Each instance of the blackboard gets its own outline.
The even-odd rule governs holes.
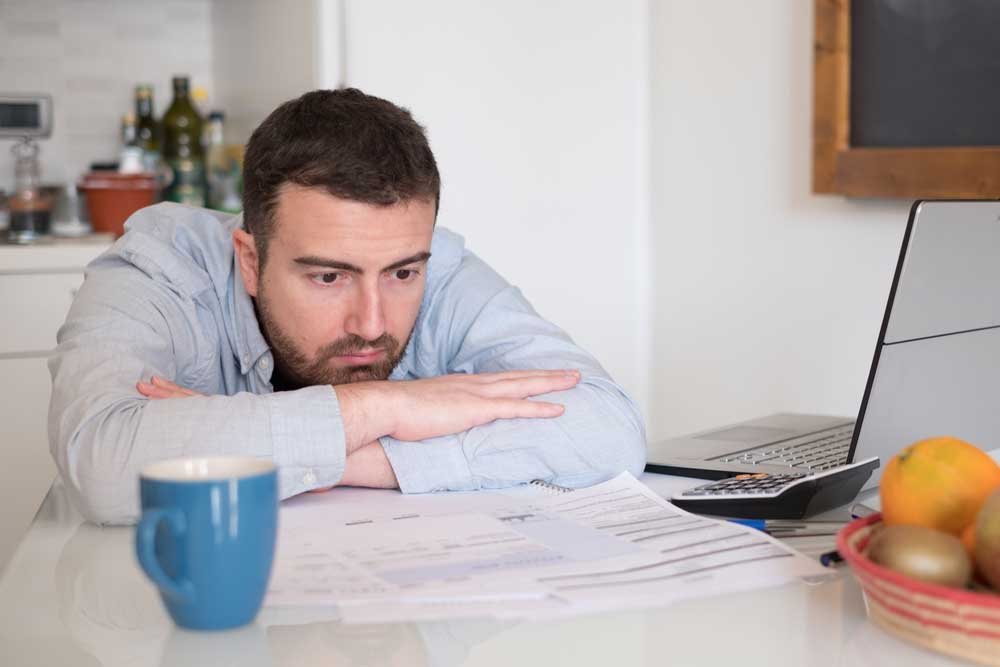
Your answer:
[[[855,147],[943,147],[1000,146],[1000,0],[852,0],[850,7],[850,146]]]
[[[813,193],[861,197],[927,199],[933,198],[1000,199],[1000,0],[813,0],[815,15],[813,54]]]

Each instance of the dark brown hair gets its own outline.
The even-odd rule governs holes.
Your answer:
[[[440,175],[424,131],[407,110],[382,99],[349,88],[338,90],[316,90],[281,105],[256,128],[248,142],[244,163],[244,223],[246,230],[254,236],[262,266],[266,256],[267,245],[275,230],[274,213],[280,188],[286,183],[322,189],[337,197],[371,204],[387,206],[413,199],[421,199],[440,204]]]

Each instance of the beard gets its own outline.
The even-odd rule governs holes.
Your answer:
[[[262,288],[255,304],[263,336],[270,346],[274,362],[272,382],[276,391],[290,390],[319,385],[338,385],[358,382],[386,380],[401,360],[412,333],[407,336],[406,343],[400,345],[399,340],[386,332],[374,340],[369,341],[357,335],[349,334],[322,346],[312,358],[297,347],[293,337],[280,326],[270,310]],[[370,351],[379,349],[385,352],[376,363],[338,367],[331,364],[336,357],[365,350]]]

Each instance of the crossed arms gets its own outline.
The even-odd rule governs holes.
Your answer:
[[[557,403],[525,400],[530,396],[571,389],[579,382],[579,371],[534,370],[476,374],[472,375],[458,374],[400,382],[365,382],[335,387],[343,418],[346,459],[340,485],[380,488],[398,488],[398,481],[379,440],[384,435],[404,441],[417,441],[464,432],[499,419],[522,419],[559,417],[565,408]],[[150,381],[136,383],[139,393],[154,400],[200,397],[202,394],[155,375]]]
[[[594,483],[627,469],[638,475],[645,461],[643,422],[634,404],[593,359],[555,327],[538,316],[513,287],[494,291],[465,318],[449,319],[449,332],[428,325],[414,332],[411,379],[303,389],[272,393],[253,368],[241,374],[225,352],[227,333],[218,329],[225,310],[208,290],[187,289],[141,274],[125,262],[109,260],[90,273],[59,335],[59,346],[50,361],[53,385],[49,424],[50,448],[75,503],[88,519],[100,523],[131,523],[138,515],[138,473],[147,463],[172,457],[243,455],[273,459],[277,465],[282,498],[337,484],[399,487],[405,492],[494,488],[543,479],[572,487]],[[136,383],[155,377],[169,379],[192,394],[182,400],[149,400],[168,396],[139,393]],[[443,336],[455,342],[448,350],[432,343]]]

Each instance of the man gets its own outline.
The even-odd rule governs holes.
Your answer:
[[[405,492],[495,488],[541,479],[569,486],[591,485],[624,470],[639,474],[646,458],[643,424],[635,405],[590,356],[532,310],[524,297],[463,246],[462,238],[435,225],[441,181],[423,130],[405,110],[356,90],[314,91],[278,107],[254,132],[246,149],[243,216],[225,217],[203,210],[162,203],[134,214],[122,239],[94,262],[62,329],[50,365],[53,381],[49,426],[51,451],[79,509],[98,523],[133,522],[138,514],[137,473],[151,461],[184,456],[248,455],[273,459],[278,467],[282,498],[339,484],[400,489]]]

